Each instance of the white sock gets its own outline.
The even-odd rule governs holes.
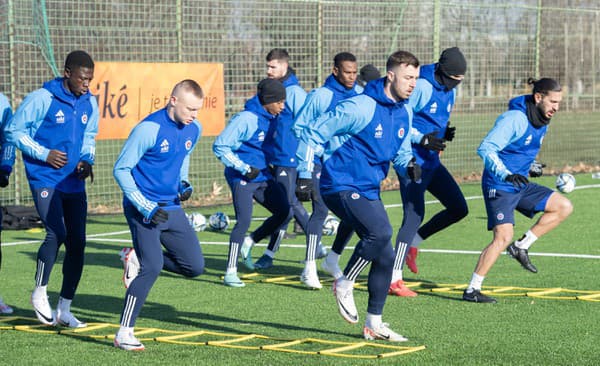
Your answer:
[[[333,264],[338,264],[339,262],[340,254],[335,253],[332,249],[331,251],[329,251],[325,259],[328,263]]]
[[[382,323],[382,314],[378,315],[372,314],[367,312],[365,326],[370,328],[374,328],[378,326]]]
[[[397,282],[399,280],[403,280],[403,277],[402,270],[393,270],[392,279],[391,283]]]
[[[235,274],[237,274],[237,267],[232,267],[234,268],[227,268],[226,273],[226,275]]]
[[[478,274],[474,272],[470,283],[467,289],[467,292],[471,292],[474,290],[481,290],[482,284],[485,277]]]
[[[336,280],[336,287],[337,287],[343,290],[347,290],[353,288],[354,286],[354,281],[352,281],[348,280],[345,276],[343,276]]]
[[[121,334],[121,333],[126,334],[131,333],[129,334],[134,334],[134,327],[128,327],[120,326],[118,333]]]
[[[413,247],[417,248],[419,245],[424,239],[417,233],[414,237],[411,244],[411,247]]]
[[[265,249],[264,255],[266,255],[271,258],[274,258],[275,253],[272,251],[267,249],[266,251]]]
[[[36,286],[33,291],[33,296],[36,297],[47,297],[47,285],[45,286]]]
[[[309,261],[306,261],[305,264],[305,272],[310,273],[317,273],[317,269],[316,262],[313,260]]]
[[[66,299],[62,297],[59,297],[59,300],[57,305],[57,309],[58,309],[62,312],[70,312],[70,308],[72,301],[73,300]]]
[[[531,246],[538,238],[538,237],[529,230],[520,239],[515,242],[515,245],[517,248],[524,249],[528,250]]]

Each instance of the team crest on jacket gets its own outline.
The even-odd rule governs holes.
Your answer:
[[[87,114],[84,113],[81,118],[81,123],[85,125],[85,123],[86,125],[88,121],[88,117]]]
[[[169,152],[169,144],[166,138],[161,142],[160,147],[160,151],[161,153],[165,153]]]
[[[351,194],[351,198],[354,200],[356,200],[360,198],[360,194],[355,192]]]
[[[399,129],[398,132],[398,136],[399,138],[403,138],[405,134],[405,130],[403,127]]]
[[[187,141],[186,139],[185,145],[185,149],[189,151],[191,149],[192,145],[192,142],[189,138]]]
[[[57,124],[61,124],[65,122],[65,118],[64,113],[62,110],[60,110],[55,114],[56,122]]]
[[[47,189],[43,189],[40,193],[40,197],[44,199],[48,197],[49,195],[49,191]]]

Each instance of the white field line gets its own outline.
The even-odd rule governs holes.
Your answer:
[[[529,256],[539,256],[552,257],[569,258],[592,259],[600,259],[600,255],[577,254],[561,253],[543,253],[529,252]],[[90,242],[104,242],[121,243],[131,245],[131,239],[114,239],[102,237],[101,235],[106,235],[106,236],[126,233],[130,233],[128,232],[123,232],[100,234],[93,235],[95,237],[88,236],[87,241]],[[480,251],[459,250],[439,249],[421,249],[420,247],[419,252],[451,254],[456,254],[479,255]],[[11,246],[29,244],[40,243],[40,240],[34,241],[25,241],[1,244],[4,246]],[[280,247],[305,249],[307,245],[303,244],[281,244]],[[202,241],[201,245],[213,245],[226,246],[230,244],[227,242],[212,242]],[[259,244],[254,245],[258,247],[266,247],[268,244]],[[354,247],[348,245],[347,250],[354,250]]]
[[[110,239],[105,236],[111,236],[129,234],[129,230],[122,231],[112,232],[107,233],[91,234],[86,237],[87,241],[98,242],[113,242],[118,243],[131,244],[131,239]],[[543,253],[529,252],[529,255],[534,256],[560,257],[567,258],[600,259],[600,255],[575,254],[563,253]],[[479,255],[481,251],[454,250],[436,249],[424,249],[420,248],[421,252],[455,254]],[[1,246],[11,246],[33,244],[40,243],[41,240],[28,240],[24,241],[2,243]],[[293,248],[306,248],[305,244],[281,244],[282,247]],[[201,245],[221,245],[225,246],[229,244],[228,242],[210,242],[202,241]],[[600,184],[579,186],[574,189],[600,188]],[[464,198],[468,200],[482,199],[482,196],[472,196]],[[384,206],[388,208],[402,207],[402,204],[392,204]],[[426,204],[440,203],[437,200],[426,201]],[[253,220],[263,220],[267,218],[253,218]],[[256,246],[266,247],[266,244],[257,244]],[[355,247],[346,247],[351,251]],[[230,220],[233,222],[236,220]]]

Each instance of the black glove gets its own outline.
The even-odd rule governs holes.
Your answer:
[[[0,171],[0,187],[2,187],[3,188],[8,186],[9,182],[9,177],[10,173],[7,173],[3,171]]]
[[[528,179],[524,176],[519,174],[510,174],[512,175],[508,175],[505,179],[506,182],[512,183],[515,188],[523,188],[529,183]]]
[[[445,131],[444,138],[447,141],[451,141],[454,139],[455,135],[456,127],[452,126],[450,126],[450,122],[449,121]]]
[[[193,187],[186,181],[182,180],[180,184],[180,191],[178,195],[178,197],[180,201],[184,201],[188,200],[191,196],[193,192]]]
[[[437,151],[442,151],[446,148],[445,141],[446,140],[436,137],[438,131],[435,131],[428,134],[424,135],[419,144],[423,147],[430,150]]]
[[[313,187],[313,184],[312,179],[302,178],[298,178],[296,182],[296,188],[295,192],[297,197],[299,201],[310,201],[311,199],[311,195]]]
[[[250,166],[250,170],[246,173],[244,175],[248,180],[252,180],[256,178],[259,174],[262,171],[256,167]]]
[[[169,216],[168,212],[163,209],[159,207],[150,218],[150,220],[153,224],[158,225],[162,223],[164,223],[168,221]]]
[[[85,161],[80,161],[77,165],[77,175],[78,179],[83,180],[84,180],[89,177],[90,177],[90,181],[93,182],[94,178],[93,172],[92,165]]]
[[[420,165],[416,163],[416,158],[413,157],[407,166],[407,174],[410,179],[414,182],[418,182],[421,178],[422,170]]]
[[[543,175],[543,168],[547,166],[534,160],[530,167],[529,172],[530,177],[539,177]]]

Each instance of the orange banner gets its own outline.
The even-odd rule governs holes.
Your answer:
[[[190,79],[197,81],[203,89],[205,96],[203,106],[199,113],[197,118],[203,126],[203,136],[216,136],[223,130],[225,123],[223,64],[211,63],[138,63],[116,62],[95,62],[94,78],[90,87],[90,92],[97,97],[98,101],[100,118],[97,139],[126,139],[133,127],[149,114],[164,107],[167,103],[174,85],[181,80]]]

